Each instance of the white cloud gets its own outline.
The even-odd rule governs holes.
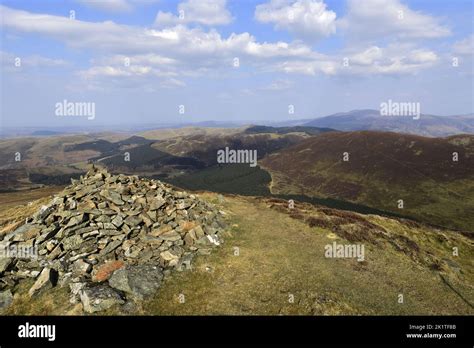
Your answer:
[[[216,29],[205,30],[200,27],[192,28],[182,25],[159,29],[122,25],[110,21],[102,22],[89,22],[53,15],[39,14],[13,9],[0,5],[4,30],[8,31],[38,34],[46,37],[55,39],[69,46],[92,53],[95,59],[91,60],[90,66],[77,72],[81,79],[93,85],[95,80],[105,84],[108,80],[115,85],[123,85],[136,86],[146,82],[170,86],[182,86],[184,82],[180,79],[200,76],[213,77],[221,77],[235,70],[232,66],[234,57],[239,58],[241,67],[254,69],[255,72],[284,72],[289,74],[324,75],[353,74],[363,75],[378,74],[411,74],[432,66],[437,63],[438,57],[434,52],[411,45],[394,44],[384,47],[369,45],[364,48],[331,55],[325,55],[317,52],[301,42],[258,42],[254,36],[246,32],[223,37]],[[342,64],[344,56],[350,58],[350,66],[346,69]],[[124,65],[125,59],[129,59],[130,65]]]
[[[321,0],[299,0],[295,1],[277,0],[271,0],[270,2],[256,6],[255,17],[259,22],[266,23],[273,23],[276,29],[284,29],[289,31],[297,37],[310,41],[314,41],[332,34],[336,32],[336,13],[326,9],[326,4]]]
[[[474,53],[474,34],[472,34],[465,39],[455,42],[453,46],[453,52],[454,54],[465,55],[473,55]]]
[[[438,57],[434,52],[426,50],[420,49],[415,49],[417,50],[413,50],[410,54],[408,54],[406,59],[408,63],[419,64],[430,64],[437,61]]]
[[[313,76],[318,74],[333,75],[337,73],[338,66],[338,62],[334,59],[328,58],[325,60],[298,60],[286,61],[279,63],[274,66],[274,70],[292,74],[312,75]]]
[[[123,88],[141,88],[149,92],[155,91],[159,88],[173,88],[187,86],[183,81],[175,77],[177,74],[166,70],[156,66],[138,65],[133,65],[127,66],[112,63],[109,65],[97,65],[85,70],[78,71],[77,75],[84,84],[91,89],[107,90],[112,87]]]
[[[68,17],[34,13],[15,9],[0,5],[0,12],[2,16],[2,28],[5,30],[11,30],[26,33],[38,34],[61,41],[72,47],[80,48],[89,47],[100,48],[104,50],[119,47],[122,42],[131,43],[135,40],[139,40],[141,30],[131,27],[117,24],[111,21],[101,22],[87,22],[79,20],[73,20]],[[139,46],[143,42],[137,41],[134,46]]]
[[[348,0],[348,12],[346,16],[338,21],[338,27],[353,38],[360,40],[367,40],[371,41],[379,39],[395,38],[402,39],[427,39],[444,37],[450,35],[450,29],[440,24],[438,19],[426,14],[411,9],[397,0]]]
[[[188,0],[178,5],[178,15],[171,14],[173,13],[159,11],[155,20],[155,26],[159,27],[174,26],[180,24],[196,23],[211,26],[229,24],[232,20],[232,16],[226,7],[226,0]]]
[[[362,52],[358,53],[357,53],[351,56],[350,61],[352,63],[360,65],[366,65],[366,66],[374,64],[374,63],[377,59],[381,59],[383,55],[382,53],[382,49],[376,46],[373,46]]]
[[[3,25],[5,29],[29,33],[33,33],[56,39],[71,47],[79,49],[88,49],[108,54],[112,53],[130,55],[153,53],[174,59],[230,59],[236,56],[245,55],[264,58],[281,57],[288,57],[311,54],[311,49],[299,43],[276,42],[278,43],[257,42],[254,36],[248,33],[232,34],[225,39],[214,29],[206,31],[200,28],[189,28],[183,25],[161,29],[150,29],[117,24],[111,21],[101,22],[89,22],[78,20],[72,20],[66,17],[42,14],[37,14],[13,9],[0,5],[4,20]]]
[[[363,51],[347,55],[349,66],[340,66],[340,74],[361,74],[365,75],[376,74],[389,74],[393,75],[402,74],[413,74],[431,67],[438,62],[439,58],[434,52],[426,49],[420,49],[408,44],[401,45],[399,44],[393,44],[383,48],[377,46],[373,46]]]
[[[105,56],[98,59],[94,59],[90,62],[95,65],[106,65],[110,64],[114,65],[127,67],[128,66],[144,66],[142,65],[151,66],[170,66],[177,65],[178,61],[174,59],[170,58],[158,54],[148,53],[150,54],[126,55],[121,55]]]
[[[268,85],[261,88],[260,89],[260,90],[273,91],[279,91],[286,90],[292,88],[294,84],[292,81],[288,80],[281,79],[277,79]]]
[[[348,52],[344,55],[325,56],[321,55],[313,58],[304,60],[300,59],[288,60],[275,65],[275,70],[293,74],[314,75],[322,74],[329,75],[343,75],[347,76],[352,75],[362,76],[379,75],[392,75],[415,74],[425,69],[431,68],[439,61],[439,57],[432,51],[424,49],[418,49],[411,45],[390,45],[384,48],[376,46],[372,46],[360,52]],[[346,59],[348,64],[344,65]]]
[[[79,72],[80,76],[84,78],[89,79],[94,78],[100,76],[118,77],[141,76],[146,75],[151,72],[151,68],[144,66],[132,66],[127,69],[125,67],[107,66],[96,66],[87,70]]]

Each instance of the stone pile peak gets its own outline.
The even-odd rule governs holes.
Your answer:
[[[93,166],[90,170],[58,194],[15,231],[5,236],[0,246],[5,250],[30,248],[35,251],[35,258],[6,257],[0,259],[0,290],[3,297],[11,295],[16,289],[19,282],[25,278],[36,278],[30,290],[30,297],[55,286],[70,286],[72,302],[81,302],[85,311],[94,312],[106,309],[114,305],[130,303],[153,294],[160,287],[162,280],[174,270],[190,269],[193,258],[198,254],[209,254],[212,248],[220,244],[225,226],[221,212],[213,205],[193,195],[158,181],[121,174],[113,174],[98,166]]]

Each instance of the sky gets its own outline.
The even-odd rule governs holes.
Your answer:
[[[318,117],[356,109],[379,109],[381,103],[388,101],[420,103],[423,114],[450,115],[474,113],[473,99],[474,91],[474,2],[470,0],[188,0],[179,1],[158,0],[0,0],[1,29],[0,62],[1,125],[12,127],[38,126],[43,127],[183,123],[212,120],[226,122],[285,121]],[[94,117],[88,117],[78,108],[69,113],[58,111],[58,105],[66,102],[94,105]]]

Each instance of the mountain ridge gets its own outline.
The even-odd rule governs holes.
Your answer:
[[[341,112],[318,118],[302,124],[302,126],[324,127],[336,129],[342,131],[358,131],[362,130],[389,131],[400,133],[413,134],[432,137],[444,137],[457,134],[474,134],[474,114],[469,114],[449,116],[441,116],[426,114],[421,114],[417,121],[410,116],[382,116],[378,110],[370,109],[361,109],[347,112]]]

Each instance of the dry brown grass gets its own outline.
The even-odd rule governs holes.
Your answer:
[[[51,186],[37,189],[4,193],[0,193],[0,204],[1,208],[0,213],[0,236],[13,230],[26,220],[24,219],[30,216],[36,212],[42,205],[47,203],[52,198],[50,197],[64,188],[61,186]]]

